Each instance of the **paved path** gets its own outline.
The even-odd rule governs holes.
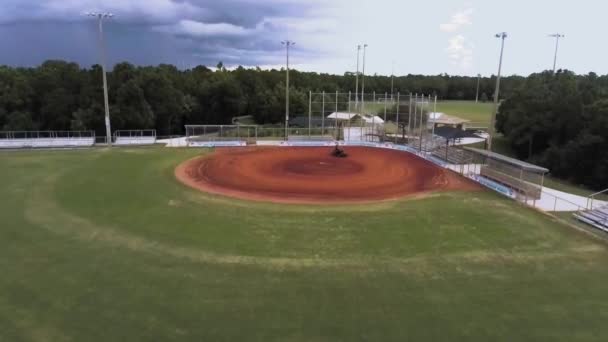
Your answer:
[[[540,201],[538,199],[534,205],[534,201],[529,201],[527,203],[545,211],[578,211],[587,208],[588,204],[588,199],[589,198],[560,191],[546,187],[544,187]],[[596,208],[604,206],[608,206],[608,202],[605,201],[593,200],[593,208]]]

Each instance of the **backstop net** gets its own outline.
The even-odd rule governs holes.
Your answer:
[[[375,92],[363,94],[333,92],[309,92],[309,102],[307,115],[300,115],[290,120],[290,128],[296,126],[300,129],[297,135],[307,136],[311,139],[320,139],[331,137],[338,140],[406,143],[429,149],[433,142],[431,128],[428,123],[428,114],[431,102],[429,95],[402,94],[398,92],[392,93],[379,93]]]

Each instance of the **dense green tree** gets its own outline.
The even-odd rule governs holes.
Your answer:
[[[606,86],[596,75],[578,76],[570,72],[560,70],[556,75],[546,72],[532,75],[506,100],[501,105],[497,120],[497,130],[503,133],[519,158],[538,162],[548,167],[554,175],[582,184],[598,188],[608,188],[608,99],[601,97]]]

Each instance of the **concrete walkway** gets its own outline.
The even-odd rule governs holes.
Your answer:
[[[545,211],[577,211],[585,209],[591,205],[587,197],[577,195],[564,192],[546,187],[543,188],[541,199],[536,201],[528,201],[528,204]],[[593,209],[604,206],[608,206],[608,202],[605,201],[593,200]]]

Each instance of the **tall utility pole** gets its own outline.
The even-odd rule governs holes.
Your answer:
[[[392,63],[391,81],[391,103],[393,99],[394,83],[394,60]]]
[[[432,133],[432,137],[434,140],[435,125],[436,127],[435,121],[437,118],[437,95],[435,95],[434,100],[434,106],[433,111],[435,116],[433,120]]]
[[[565,35],[558,33],[554,33],[556,34],[550,34],[549,37],[552,37],[556,39],[555,51],[554,56],[553,70],[553,74],[555,74],[556,70],[557,54],[558,54],[559,42],[560,38],[564,38],[565,36]]]
[[[358,90],[359,90],[358,86],[359,82],[359,67],[360,55],[361,45],[358,45],[357,48],[357,63],[356,78],[356,82],[355,101],[355,112],[359,111],[358,110],[358,98],[359,94]]]
[[[289,50],[290,46],[296,45],[295,44],[295,42],[287,40],[281,42],[282,44],[286,46],[286,98],[285,121],[285,139],[287,142],[288,138],[288,133],[289,111]]]
[[[106,56],[104,40],[103,33],[103,20],[112,18],[114,15],[111,13],[106,13],[90,12],[86,14],[91,17],[95,17],[98,21],[99,39],[100,61],[102,68],[103,87],[104,95],[105,120],[106,134],[106,142],[109,148],[112,146],[111,126],[110,119],[109,106],[108,91],[106,71]]]
[[[488,142],[487,146],[488,150],[492,150],[492,140],[495,134],[495,128],[496,116],[498,108],[499,93],[500,87],[500,82],[502,65],[504,48],[505,39],[507,38],[507,32],[502,32],[495,35],[495,37],[501,39],[501,48],[499,61],[499,65],[497,77],[496,86],[494,97],[494,105],[491,117],[491,122],[490,122]]]
[[[478,74],[477,77],[477,81],[476,94],[476,98],[475,102],[478,103],[479,97],[480,82],[481,74]]]
[[[365,44],[363,46],[363,61],[362,80],[362,109],[364,112],[365,104],[365,76],[366,56],[366,49],[368,46],[369,45]]]

